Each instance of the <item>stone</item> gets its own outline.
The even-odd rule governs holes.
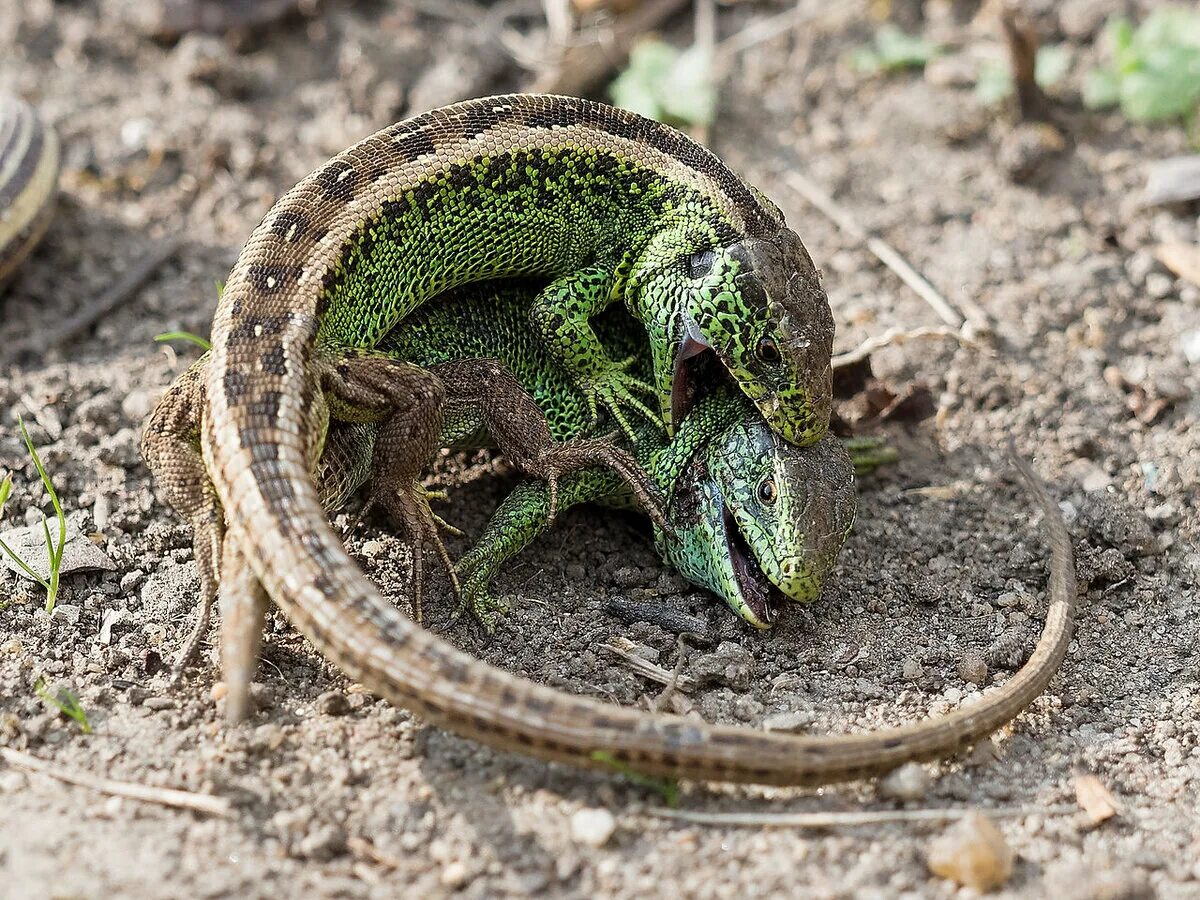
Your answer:
[[[890,799],[904,801],[913,801],[921,799],[927,794],[932,781],[925,767],[917,763],[910,762],[903,765],[889,773],[880,780],[877,788],[880,796]]]
[[[927,865],[934,874],[981,892],[988,892],[1005,884],[1012,875],[1015,862],[1015,853],[993,822],[979,812],[973,811],[952,825],[931,842],[927,854]]]
[[[570,824],[572,839],[577,843],[596,848],[604,846],[612,837],[616,829],[616,820],[610,811],[600,808],[586,808],[576,811],[571,817]]]

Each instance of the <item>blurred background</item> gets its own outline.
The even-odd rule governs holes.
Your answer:
[[[807,883],[815,896],[952,896],[923,869],[924,834],[900,827],[814,837],[719,828],[670,830],[640,819],[604,849],[580,849],[563,816],[583,803],[636,815],[644,793],[487,752],[440,734],[414,756],[411,719],[353,694],[347,719],[309,715],[324,691],[346,687],[279,621],[269,642],[266,703],[289,730],[224,740],[207,695],[147,708],[129,692],[183,636],[195,588],[187,531],[154,499],[136,447],[142,421],[162,391],[200,353],[219,290],[246,237],[279,195],[334,153],[395,120],[467,97],[524,89],[587,94],[670,122],[707,144],[779,204],[822,270],[838,324],[837,350],[858,361],[841,384],[840,429],[882,434],[902,451],[899,464],[862,483],[861,515],[825,596],[766,635],[751,635],[662,568],[643,534],[605,512],[575,511],[497,587],[522,599],[492,644],[449,636],[485,658],[563,688],[636,704],[647,686],[596,647],[625,632],[672,665],[676,637],[649,625],[628,629],[603,612],[604,597],[654,598],[709,615],[721,642],[695,714],[754,725],[786,710],[797,730],[845,730],[946,709],[1015,666],[997,647],[1030,645],[1041,617],[1042,555],[1000,453],[1010,437],[1049,483],[1072,527],[1086,597],[1077,646],[1059,682],[1002,747],[1001,762],[944,766],[928,801],[1070,803],[1074,768],[1094,770],[1126,801],[1130,818],[1097,830],[1032,814],[1005,828],[1022,858],[1006,896],[1195,896],[1200,891],[1195,654],[1200,636],[1200,7],[1144,0],[780,2],[768,0],[242,0],[0,0],[0,136],[19,99],[58,140],[57,198],[41,185],[44,237],[11,227],[11,203],[47,142],[0,141],[0,249],[22,248],[0,300],[0,471],[14,474],[4,526],[39,523],[52,506],[16,426],[21,415],[55,483],[71,528],[105,553],[109,567],[63,580],[62,615],[46,616],[40,587],[0,567],[0,714],[13,712],[21,739],[93,770],[123,759],[122,776],[244,791],[253,814],[241,831],[102,810],[71,843],[82,862],[65,875],[53,849],[77,816],[53,790],[0,781],[0,848],[0,871],[128,892],[149,872],[189,894],[235,892],[266,871],[330,897],[359,892],[369,873],[404,871],[415,890],[527,893],[552,888],[648,897],[673,884],[684,894],[785,893]],[[38,674],[67,679],[108,733],[84,743],[29,687]],[[479,479],[444,514],[474,535],[511,480]],[[382,533],[351,541],[370,576],[397,595],[402,558]],[[804,798],[833,808],[874,798],[861,785]],[[444,479],[493,474],[485,460],[449,461]],[[181,873],[168,865],[182,837],[191,840]],[[140,839],[146,858],[119,860],[130,841]]]

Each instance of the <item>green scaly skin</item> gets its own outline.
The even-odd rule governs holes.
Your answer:
[[[376,176],[370,159],[348,151],[317,173],[315,186],[328,195],[362,196],[363,216],[343,234],[322,275],[316,343],[329,356],[351,348],[372,348],[420,304],[461,284],[499,277],[535,276],[549,282],[530,306],[529,316],[548,352],[587,399],[592,416],[603,406],[630,433],[626,409],[635,409],[672,432],[691,402],[693,362],[710,350],[776,431],[799,446],[818,441],[828,426],[833,321],[817,272],[799,238],[787,228],[778,209],[701,147],[667,127],[607,106],[576,99],[517,95],[471,101],[419,117],[376,135],[414,158],[389,185],[392,171]],[[616,301],[644,324],[654,356],[649,379],[638,379],[596,338],[589,319]],[[638,394],[657,397],[656,410],[646,406]],[[286,216],[279,229],[291,229],[293,219]]]
[[[836,438],[828,437],[809,448],[797,448],[772,433],[752,405],[727,385],[698,400],[672,440],[666,440],[650,425],[638,422],[635,457],[667,501],[670,535],[655,527],[656,541],[664,560],[692,582],[717,594],[742,618],[759,629],[773,625],[784,599],[805,602],[815,599],[853,521],[856,500],[850,458]],[[590,432],[588,402],[551,361],[525,323],[538,288],[530,283],[500,283],[463,288],[410,316],[388,336],[380,349],[407,362],[431,368],[461,358],[496,359],[512,372],[543,410],[555,440],[566,441]],[[549,494],[544,482],[526,481],[505,500],[474,547],[459,564],[463,597],[485,624],[493,625],[501,607],[490,597],[489,584],[502,565],[548,527]],[[588,469],[564,478],[558,489],[559,510],[587,501],[627,508],[635,503],[627,485],[611,470]],[[605,315],[597,326],[603,342],[633,357],[632,371],[638,375],[649,366],[649,353],[638,353],[639,329],[626,315]],[[444,445],[460,449],[487,445],[474,409],[450,405],[441,438]],[[365,465],[347,463],[348,453],[338,455],[338,470],[365,472]],[[357,455],[369,458],[368,444]]]

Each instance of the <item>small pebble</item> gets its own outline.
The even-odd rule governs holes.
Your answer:
[[[931,842],[927,855],[928,867],[934,874],[982,892],[991,891],[1001,886],[1012,876],[1015,860],[1015,854],[1000,831],[988,818],[977,812],[972,812],[951,826]]]
[[[903,801],[919,800],[925,796],[931,784],[931,779],[925,767],[917,763],[909,762],[887,774],[878,784],[878,792],[882,797]]]
[[[344,832],[338,827],[332,825],[318,826],[302,839],[297,849],[300,856],[310,859],[327,861],[343,853],[346,847],[346,837]]]
[[[455,860],[447,864],[442,870],[439,878],[442,885],[454,890],[461,888],[470,880],[470,874],[465,864],[461,861]]]
[[[909,657],[904,660],[902,668],[902,677],[907,681],[916,681],[924,676],[924,670],[919,661],[914,657]]]
[[[813,721],[812,713],[793,711],[774,714],[765,718],[762,723],[763,729],[767,731],[786,733],[799,733],[807,730]]]
[[[174,699],[166,697],[151,696],[144,699],[141,705],[149,709],[159,711],[176,708],[176,703]]]
[[[79,623],[82,613],[81,607],[71,604],[64,604],[60,603],[55,606],[53,613],[54,617],[59,618],[73,625]]]
[[[384,550],[384,544],[377,540],[371,540],[364,543],[362,547],[362,554],[370,558],[374,558],[381,554]]]
[[[616,820],[608,810],[600,808],[585,809],[577,810],[571,817],[570,824],[572,837],[575,842],[596,848],[604,846],[614,834],[616,827]]]
[[[986,681],[988,673],[988,667],[982,656],[976,652],[967,652],[961,659],[958,666],[958,675],[963,681],[977,685],[983,685]]]
[[[338,691],[327,691],[318,698],[317,707],[322,714],[333,716],[342,716],[350,712],[351,708],[345,695]]]

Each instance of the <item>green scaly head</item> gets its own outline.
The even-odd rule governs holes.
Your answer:
[[[785,228],[768,237],[747,237],[722,246],[715,231],[686,225],[665,230],[652,240],[630,269],[627,291],[651,333],[655,387],[671,435],[701,395],[722,381],[716,362],[751,400],[772,429],[794,445],[807,447],[826,434],[831,409],[833,318],[818,272],[797,234]]]
[[[850,529],[857,509],[853,462],[841,441],[831,435],[804,449],[785,442],[745,405],[746,413],[694,454],[669,500],[668,517],[676,534],[671,538],[656,530],[656,539],[662,557],[688,579],[722,597],[737,614],[756,628],[768,628],[776,621],[785,600],[804,603],[816,599]]]

